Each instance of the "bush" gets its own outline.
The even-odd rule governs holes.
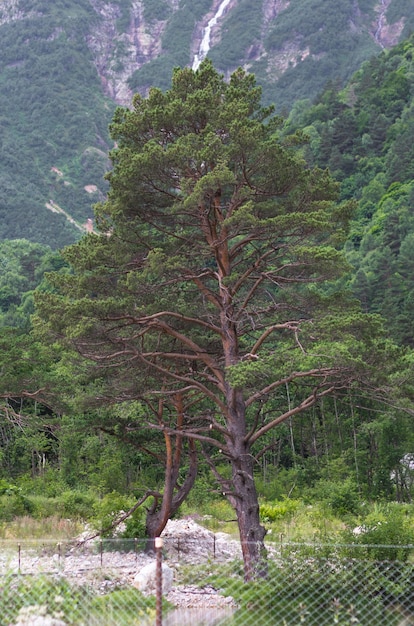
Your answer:
[[[333,513],[340,515],[357,515],[360,509],[360,500],[358,492],[358,487],[352,478],[347,478],[341,482],[337,482],[326,480],[320,480],[315,486],[313,492],[315,499],[323,501],[331,507]]]
[[[13,493],[5,494],[0,496],[0,521],[10,521],[17,517],[26,515],[32,513],[32,505],[29,499],[19,492],[11,492]]]
[[[122,533],[122,537],[127,538],[144,538],[146,535],[146,524],[145,513],[142,508],[138,508],[125,522],[125,529]]]
[[[386,598],[382,595],[384,581],[381,577],[381,570],[376,564],[337,558],[333,552],[329,558],[321,558],[313,552],[303,554],[297,551],[273,564],[269,563],[268,579],[245,583],[233,573],[216,566],[214,574],[205,580],[224,594],[232,597],[237,605],[237,609],[231,619],[226,624],[243,626],[254,622],[255,626],[267,626],[271,624],[283,624],[287,626],[297,626],[301,624],[340,624],[344,625],[358,624],[366,626],[395,626],[401,622],[399,615],[394,615],[387,611],[387,600],[397,598],[395,595]],[[407,566],[396,572],[402,574],[400,588],[392,590],[398,594],[398,600],[411,598],[412,574]]]
[[[197,508],[201,506],[205,505],[214,500],[217,499],[217,491],[212,487],[211,483],[211,479],[207,476],[199,476],[196,481],[195,484],[186,500],[190,508],[193,507]]]
[[[92,517],[96,500],[94,496],[88,493],[74,490],[69,490],[62,493],[57,499],[57,506],[59,513],[68,517],[75,518],[88,519]]]
[[[36,519],[42,519],[54,516],[58,508],[58,502],[57,498],[53,498],[34,494],[36,495],[28,496],[31,506],[31,515]]]
[[[274,503],[262,503],[260,506],[260,517],[262,522],[272,522],[292,516],[299,508],[302,504],[302,502],[298,500],[294,500],[286,498],[281,501]]]
[[[0,626],[6,626],[17,621],[27,623],[55,623],[80,624],[85,622],[85,616],[89,624],[121,624],[125,626],[133,626],[141,620],[154,618],[155,613],[155,597],[146,598],[137,589],[124,589],[116,590],[103,596],[97,596],[93,590],[85,586],[71,585],[62,578],[57,580],[43,577],[33,577],[22,578],[8,577],[2,583],[2,593],[0,597]],[[163,608],[166,610],[172,606],[163,600]]]
[[[343,533],[342,538],[344,544],[356,544],[357,548],[350,547],[345,549],[347,554],[351,553],[356,558],[366,558],[387,561],[392,560],[407,561],[414,548],[414,525],[409,508],[399,505],[387,504],[378,506],[361,521],[359,526],[353,529],[349,529]]]
[[[116,528],[111,528],[112,524],[125,512],[129,510],[133,506],[134,502],[133,498],[120,494],[115,491],[104,496],[100,501],[95,503],[93,507],[93,517],[91,522],[96,529],[105,537],[113,537]],[[133,522],[131,522],[131,530],[133,526]],[[127,527],[125,532],[129,532]],[[138,515],[135,519],[138,519]]]
[[[19,477],[16,482],[25,494],[31,496],[34,494],[40,495],[44,497],[48,497],[53,498],[61,494],[67,489],[67,485],[62,480],[59,472],[48,467],[43,475],[34,478],[29,474],[25,474]]]
[[[19,487],[10,483],[4,479],[0,479],[0,520],[5,521],[10,521],[16,517],[25,515],[32,512],[33,508],[31,502],[23,493],[22,489]]]

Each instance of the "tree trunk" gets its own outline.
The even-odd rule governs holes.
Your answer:
[[[267,552],[263,542],[266,532],[260,521],[258,497],[253,475],[253,459],[248,446],[244,445],[245,451],[239,456],[232,459],[232,480],[234,487],[235,497],[230,498],[236,513],[244,565],[244,575],[246,581],[267,576]]]
[[[180,467],[181,457],[181,441],[180,443],[180,455],[167,455],[167,462],[171,461],[173,465],[167,465],[165,487],[160,501],[156,499],[152,507],[147,511],[146,520],[146,532],[148,539],[146,545],[146,552],[153,552],[154,548],[155,538],[160,536],[170,518],[176,513],[180,506],[187,496],[192,488],[196,479],[198,462],[197,453],[194,441],[189,440],[189,466],[185,480],[180,486],[176,483]],[[167,480],[167,473],[169,477]]]
[[[232,471],[232,491],[227,496],[236,513],[237,520],[244,564],[244,575],[246,581],[267,576],[267,552],[264,545],[264,539],[266,532],[260,521],[258,497],[253,474],[254,466],[254,460],[246,434],[246,425],[245,404],[240,390],[228,389],[228,404],[231,408],[228,423],[230,436],[227,442],[227,450],[231,459]]]

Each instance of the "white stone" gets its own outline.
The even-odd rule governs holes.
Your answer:
[[[156,590],[156,563],[155,561],[143,567],[135,576],[133,582],[133,586],[144,593],[155,594]],[[162,588],[163,594],[167,594],[171,589],[173,581],[173,571],[169,566],[162,562]]]

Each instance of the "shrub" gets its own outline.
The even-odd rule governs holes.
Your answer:
[[[23,493],[21,488],[15,485],[9,483],[2,478],[0,481],[0,520],[5,521],[10,521],[14,518],[20,516],[25,515],[32,512],[32,505],[30,501]]]
[[[115,528],[111,528],[112,524],[119,518],[122,513],[130,509],[133,505],[134,501],[131,497],[120,494],[116,492],[106,494],[99,502],[95,502],[93,509],[93,517],[90,521],[96,529],[102,533],[102,536],[110,537],[114,536]]]
[[[58,502],[57,498],[48,497],[35,494],[27,497],[31,504],[31,513],[34,519],[42,519],[54,516],[58,508]]]
[[[337,482],[326,480],[320,480],[315,486],[313,492],[316,499],[326,502],[331,508],[333,513],[340,515],[345,515],[350,514],[354,515],[358,514],[360,507],[360,500],[358,492],[358,487],[352,478],[347,478],[341,482]]]
[[[152,619],[155,614],[155,597],[144,597],[137,589],[119,589],[103,596],[97,596],[93,590],[86,586],[72,585],[63,579],[54,579],[42,577],[30,578],[21,578],[9,577],[2,581],[2,593],[0,597],[0,626],[6,626],[17,621],[27,623],[57,623],[78,624],[85,623],[86,615],[88,624],[98,624],[102,626],[106,624],[121,624],[125,626],[132,626],[146,619]],[[164,600],[163,607],[165,611],[172,606]]]
[[[23,492],[29,496],[35,494],[40,496],[53,498],[61,494],[67,489],[67,485],[62,480],[60,474],[56,471],[48,467],[42,476],[38,476],[34,478],[29,474],[25,474],[19,477],[16,482]]]
[[[125,529],[122,533],[122,537],[127,538],[144,538],[146,535],[146,524],[145,513],[142,508],[138,508],[125,522]]]
[[[346,551],[356,557],[387,561],[392,560],[407,561],[414,548],[414,531],[413,520],[409,518],[410,509],[399,505],[387,504],[378,506],[361,521],[359,526],[353,529],[349,529],[342,534],[343,544],[356,544],[357,548],[346,548]]]
[[[92,517],[94,510],[94,506],[96,501],[95,497],[88,493],[74,490],[69,490],[62,493],[57,500],[57,508],[62,515],[73,518],[88,519]]]
[[[302,504],[301,501],[285,498],[279,502],[273,503],[262,503],[260,506],[260,517],[263,522],[272,522],[292,516],[299,508]]]
[[[205,580],[225,595],[230,595],[235,601],[238,607],[231,620],[223,623],[239,626],[254,622],[255,626],[267,626],[271,624],[282,624],[292,626],[322,624],[363,625],[390,626],[400,623],[400,616],[393,616],[386,609],[388,598],[382,597],[383,579],[379,580],[381,571],[375,563],[356,562],[349,559],[338,559],[333,553],[327,558],[321,558],[313,552],[301,554],[298,550],[275,563],[269,563],[268,579],[244,583],[239,576],[216,567],[214,574]],[[399,593],[409,594],[412,581],[409,575],[409,570],[406,566],[401,573],[407,578],[405,584],[398,589],[398,600],[402,597]]]

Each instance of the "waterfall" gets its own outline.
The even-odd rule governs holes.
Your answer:
[[[375,41],[380,45],[380,47],[384,49],[384,46],[381,41],[381,37],[383,28],[385,21],[386,15],[386,11],[388,7],[389,1],[387,4],[386,0],[381,0],[381,8],[379,18],[377,24],[377,28],[375,33],[374,36]]]
[[[192,68],[194,71],[197,70],[200,64],[207,55],[210,49],[210,44],[211,32],[212,28],[216,25],[218,20],[222,17],[226,8],[231,0],[222,0],[219,6],[215,15],[209,20],[207,25],[203,32],[203,36],[199,48],[198,53],[194,57]]]

